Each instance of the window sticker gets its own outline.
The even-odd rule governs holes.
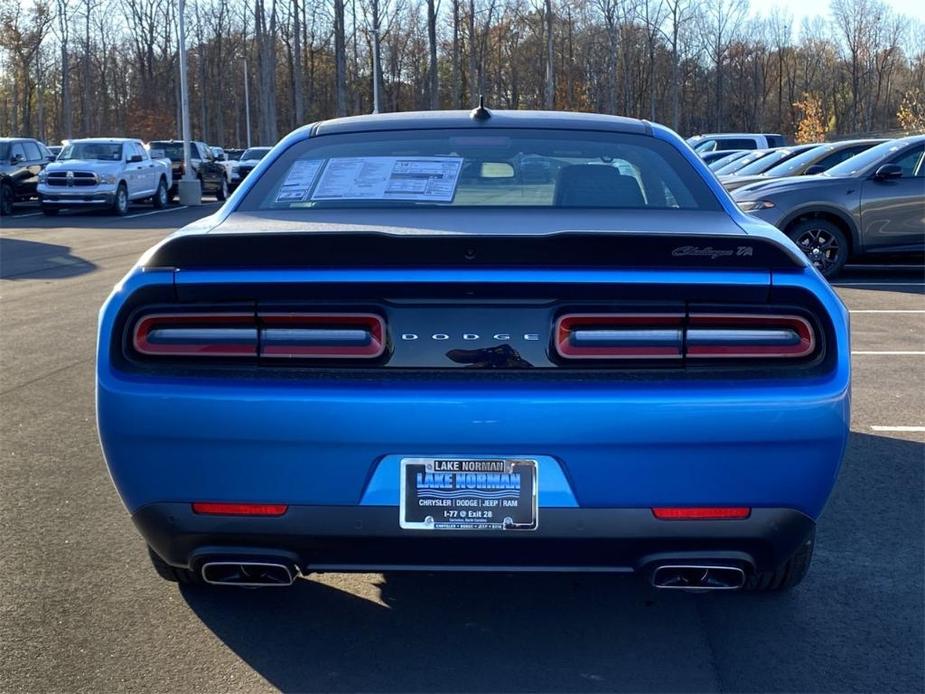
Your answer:
[[[462,157],[350,157],[352,158],[330,158],[312,195],[313,201],[332,200],[382,200],[444,202],[452,202],[463,162]]]
[[[285,180],[279,190],[275,202],[297,202],[306,200],[311,187],[314,183],[325,160],[297,160],[292,165]]]

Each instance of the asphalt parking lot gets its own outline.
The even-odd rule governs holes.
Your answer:
[[[107,293],[143,251],[175,228],[217,208],[210,204],[199,208],[134,208],[123,218],[77,214],[48,218],[28,206],[0,220],[0,599],[0,690],[7,691],[383,691],[504,691],[917,692],[925,690],[925,585],[925,270],[920,264],[852,266],[835,284],[852,312],[855,377],[852,436],[838,486],[818,528],[816,559],[807,580],[789,595],[657,593],[636,579],[594,576],[321,575],[282,591],[181,589],[158,578],[109,480],[101,458],[94,421],[93,368],[96,313]]]

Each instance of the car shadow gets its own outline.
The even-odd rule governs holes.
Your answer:
[[[346,577],[345,582],[364,586],[375,594],[365,596],[362,589],[348,592],[315,580],[301,581],[288,591],[182,588],[183,598],[210,629],[272,685],[284,691],[483,692],[509,691],[702,690],[712,687],[707,654],[698,637],[676,630],[678,611],[692,613],[696,607],[677,594],[659,594],[632,578],[597,575],[396,574],[376,576],[371,587],[368,576]],[[667,673],[661,665],[670,658],[673,670]],[[651,644],[640,649],[640,638]]]
[[[98,267],[93,263],[71,254],[71,250],[68,246],[38,242],[0,236],[0,280],[48,279],[60,279],[74,277],[95,271]]]
[[[922,679],[923,611],[923,443],[852,433],[842,475],[819,527],[816,557],[808,578],[796,590],[781,594],[692,594],[654,590],[635,577],[604,575],[395,574],[312,578],[287,589],[248,590],[182,587],[182,596],[204,624],[260,675],[282,691],[473,691],[849,691],[916,690]]]

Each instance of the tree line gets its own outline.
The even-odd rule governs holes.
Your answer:
[[[828,16],[805,21],[799,26],[783,11],[752,17],[746,0],[188,0],[186,12],[191,121],[195,138],[228,146],[271,144],[291,129],[316,119],[371,112],[374,79],[379,85],[381,111],[472,107],[483,94],[488,105],[500,108],[546,108],[619,114],[662,122],[685,134],[718,130],[779,132],[804,138],[925,128],[925,24],[894,13],[880,0],[831,0]],[[80,136],[127,135],[148,139],[179,134],[177,0],[0,0],[0,135],[32,135],[50,142]],[[245,79],[249,86],[250,124],[245,106]]]

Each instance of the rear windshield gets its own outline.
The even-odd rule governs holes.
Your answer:
[[[58,161],[75,160],[90,160],[113,161],[121,161],[122,157],[122,144],[114,143],[92,142],[78,142],[66,145],[58,157]]]
[[[270,151],[269,148],[250,148],[243,152],[239,159],[243,161],[252,160],[260,160]]]
[[[155,142],[148,143],[150,148],[163,151],[163,156],[174,161],[181,161],[184,159],[183,142]],[[191,143],[190,150],[191,156],[195,156],[193,146]]]
[[[769,150],[759,150],[737,159],[721,167],[716,170],[717,175],[725,175],[738,172],[750,164],[759,160],[769,155]]]
[[[826,171],[824,175],[836,177],[858,175],[868,168],[906,147],[909,142],[901,140],[890,140],[877,145],[834,166]]]
[[[748,154],[748,151],[737,151],[715,160],[709,164],[709,168],[713,171],[717,171],[732,162],[742,158]]]
[[[694,148],[698,153],[710,151],[746,149],[756,149],[756,141],[752,138],[708,138],[696,144]]]
[[[836,149],[831,145],[819,145],[821,146],[807,150],[796,156],[777,164],[766,171],[771,177],[784,177],[789,175],[813,164],[827,153]]]
[[[241,206],[245,210],[329,207],[377,208],[382,207],[553,207],[687,209],[719,210],[719,202],[699,174],[671,144],[648,136],[619,133],[526,129],[498,129],[483,133],[445,129],[318,136],[291,147],[262,175]]]
[[[736,172],[739,175],[753,175],[762,173],[766,171],[776,164],[786,160],[794,155],[793,150],[779,150],[770,153],[765,157],[760,158],[743,167]]]

